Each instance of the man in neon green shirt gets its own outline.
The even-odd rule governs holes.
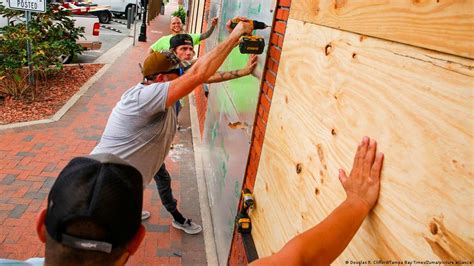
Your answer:
[[[150,46],[150,53],[154,52],[158,52],[164,50],[168,50],[170,47],[170,38],[177,34],[184,33],[183,28],[182,20],[178,17],[172,17],[170,24],[170,29],[172,34],[164,36],[157,40],[154,44]],[[202,34],[189,34],[193,40],[193,45],[196,45],[200,43],[200,41],[207,39],[212,33],[217,25],[218,20],[217,16],[211,19],[211,26],[208,31]]]

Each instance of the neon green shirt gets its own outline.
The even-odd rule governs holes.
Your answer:
[[[171,34],[170,35],[164,36],[159,39],[152,45],[150,47],[153,51],[158,52],[164,50],[169,50],[170,46],[170,39],[175,35]],[[188,34],[192,37],[193,41],[193,44],[196,45],[200,43],[200,34]]]

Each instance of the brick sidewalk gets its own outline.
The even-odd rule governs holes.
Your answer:
[[[169,14],[155,19],[148,28],[148,43],[137,42],[136,47],[130,47],[107,71],[58,122],[0,131],[0,258],[6,258],[22,260],[31,257],[43,257],[44,249],[35,233],[35,218],[39,211],[46,206],[47,195],[58,174],[72,157],[88,154],[99,140],[111,110],[124,91],[142,80],[138,64],[143,61],[152,42],[168,32]],[[127,265],[205,265],[206,261],[203,235],[190,236],[171,227],[171,217],[162,206],[154,182],[145,189],[144,208],[152,212],[152,217],[144,224],[147,229],[147,234],[138,251]],[[198,195],[195,174],[191,130],[178,131],[175,141],[177,147],[170,152],[166,163],[173,179],[172,188],[179,202],[180,208],[185,216],[201,223]],[[181,123],[186,129],[190,126],[189,111],[186,107],[180,116]],[[176,6],[170,4],[167,8],[167,13]]]

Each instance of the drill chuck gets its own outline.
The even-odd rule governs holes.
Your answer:
[[[249,189],[245,188],[242,193],[242,197],[243,207],[247,209],[253,207],[254,203],[254,200],[252,195]]]
[[[271,26],[266,25],[264,22],[262,22],[254,20],[249,20],[248,22],[252,23],[254,31],[255,30],[261,30]],[[234,29],[241,20],[237,19],[233,19],[231,22],[231,28]]]

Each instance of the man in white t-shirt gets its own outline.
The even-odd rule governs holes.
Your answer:
[[[242,21],[231,31],[229,37],[203,56],[199,58],[185,74],[183,70],[179,65],[180,61],[173,53],[152,53],[146,59],[143,65],[144,82],[136,85],[124,93],[119,101],[113,109],[99,143],[90,154],[111,153],[123,159],[139,170],[143,177],[144,187],[149,184],[155,174],[160,171],[171,144],[176,131],[176,111],[173,107],[176,101],[192,92],[196,87],[207,81],[218,69],[235,46],[237,46],[242,35],[251,33],[253,27],[251,23]],[[201,226],[186,218],[178,211],[176,201],[172,195],[170,179],[162,181],[162,185],[158,184],[161,200],[173,217],[172,226],[182,230],[189,234],[195,234],[202,231]]]

